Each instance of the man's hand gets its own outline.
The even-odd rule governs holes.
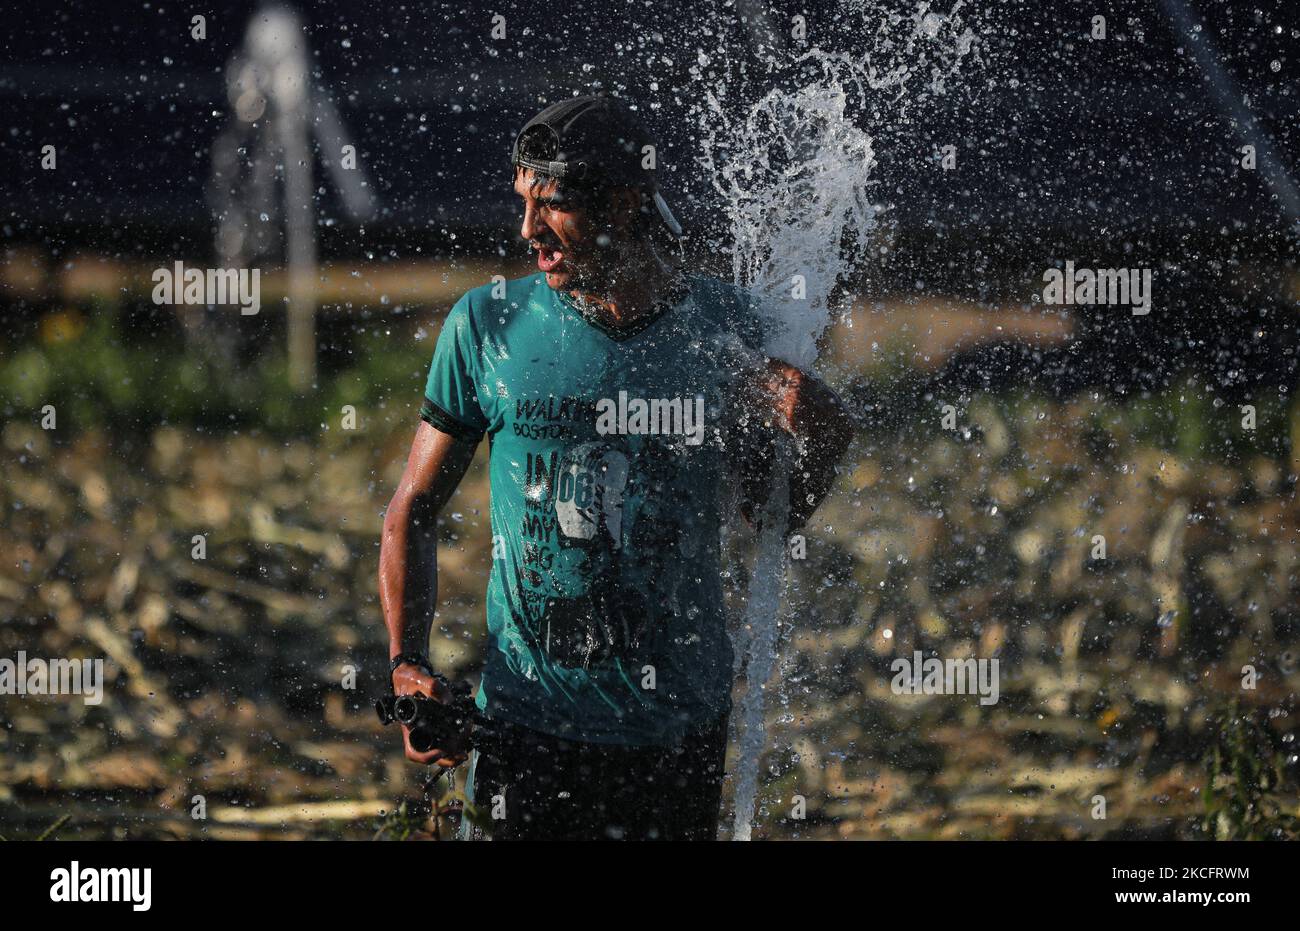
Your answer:
[[[846,424],[842,406],[835,394],[821,381],[793,366],[776,359],[768,359],[764,370],[758,374],[756,387],[779,418],[783,429],[797,437],[807,437],[819,429],[843,429],[851,433],[851,427]]]
[[[422,695],[446,704],[453,697],[442,681],[433,677],[421,667],[408,663],[397,666],[392,675],[394,695]],[[420,764],[432,764],[448,768],[453,767],[464,761],[467,755],[463,747],[467,745],[468,734],[444,747],[432,749],[424,753],[417,752],[411,745],[409,729],[402,725],[403,740],[407,759]]]
[[[788,533],[801,527],[825,496],[833,482],[836,464],[846,451],[854,431],[854,422],[835,393],[820,379],[780,360],[767,359],[750,380],[751,403],[772,412],[776,426],[796,439],[803,450],[791,476]],[[757,504],[768,492],[770,451],[759,460],[743,463],[742,474],[745,492],[742,510],[751,523],[755,523]]]

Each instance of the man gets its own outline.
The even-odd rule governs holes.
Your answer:
[[[655,238],[681,232],[654,180],[654,142],[629,108],[613,97],[581,97],[546,108],[519,133],[513,150],[514,188],[524,207],[521,235],[537,253],[539,274],[466,293],[450,311],[435,348],[419,430],[384,524],[379,578],[396,694],[451,697],[425,656],[436,599],[435,523],[484,435],[488,436],[493,560],[487,594],[488,649],[476,704],[493,723],[492,748],[474,753],[467,786],[493,838],[712,839],[717,831],[733,658],[725,631],[719,534],[727,491],[741,486],[740,509],[752,523],[768,487],[774,429],[792,434],[800,454],[790,471],[790,528],[802,524],[826,493],[851,434],[850,420],[831,391],[813,377],[760,354],[762,332],[743,292],[713,279],[681,274],[661,254]],[[451,767],[466,758],[461,741],[420,754],[404,731],[408,759]]]

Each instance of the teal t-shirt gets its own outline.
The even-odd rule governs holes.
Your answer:
[[[720,534],[723,486],[743,444],[735,434],[735,345],[760,346],[759,326],[742,291],[713,279],[689,275],[679,301],[665,303],[630,330],[608,330],[568,295],[551,290],[541,273],[498,286],[469,291],[452,308],[438,336],[421,416],[446,433],[490,442],[490,508],[494,555],[485,602],[489,644],[478,702],[487,715],[553,735],[600,743],[675,744],[690,728],[715,722],[728,706],[733,658],[724,623]]]

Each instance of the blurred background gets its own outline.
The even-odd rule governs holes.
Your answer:
[[[490,9],[449,4],[229,3],[211,11],[156,2],[49,2],[8,8],[0,73],[0,443],[0,656],[105,657],[106,700],[0,696],[0,836],[404,838],[420,825],[420,777],[369,708],[389,676],[375,582],[381,519],[416,426],[424,376],[444,311],[469,287],[530,272],[507,162],[514,131],[548,101],[598,89],[633,98],[662,139],[664,192],[688,231],[686,263],[731,278],[727,222],[700,156],[705,88],[741,102],[798,75],[779,64],[809,45],[898,60],[891,27],[924,29],[932,7],[971,31],[971,53],[906,102],[868,96],[852,117],[873,141],[870,197],[881,219],[841,282],[818,370],[846,397],[862,427],[834,491],[807,529],[808,558],[792,564],[755,835],[776,838],[1295,838],[1300,820],[1296,710],[1300,411],[1296,372],[1300,9],[1286,0],[959,4],[680,2],[501,3]],[[490,547],[484,448],[443,518],[434,663],[453,677],[477,678]],[[999,704],[891,693],[889,662],[914,651],[1001,658]],[[1110,306],[1044,307],[1042,274],[1068,260],[1080,267],[1154,269],[1151,314]],[[152,271],[180,261],[191,267],[261,267],[262,311],[154,303]],[[787,818],[794,793],[808,797],[807,820]],[[942,404],[958,410],[958,429],[943,428]]]

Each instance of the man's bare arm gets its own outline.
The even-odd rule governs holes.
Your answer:
[[[829,491],[836,474],[836,466],[848,447],[855,429],[851,416],[835,393],[821,380],[779,360],[768,360],[756,387],[756,402],[769,409],[777,427],[792,436],[802,451],[792,464],[789,492],[789,520],[786,532],[793,532],[808,520]],[[772,448],[768,446],[769,455],[751,463],[743,472],[746,516],[753,522],[760,509],[754,506],[768,493]]]
[[[379,592],[385,623],[389,632],[389,658],[405,653],[426,654],[436,604],[437,588],[436,551],[436,523],[439,512],[456,489],[474,455],[475,444],[458,439],[423,422],[417,431],[403,474],[385,515],[380,555]],[[392,675],[395,694],[421,694],[445,700],[440,684],[419,667],[403,663]],[[405,733],[407,757],[418,762],[452,766],[459,754],[447,747],[421,754],[414,752]]]

